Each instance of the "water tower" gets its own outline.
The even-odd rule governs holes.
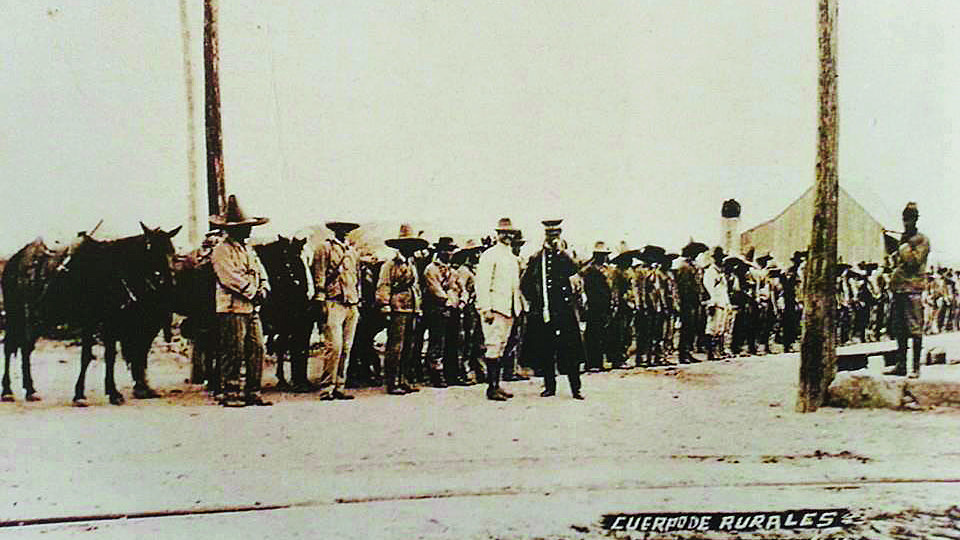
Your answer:
[[[722,236],[721,245],[727,254],[741,254],[740,229],[740,223],[741,205],[734,199],[729,199],[724,201],[721,210],[721,214],[722,222],[721,226]]]

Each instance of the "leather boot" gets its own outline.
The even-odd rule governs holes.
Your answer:
[[[431,369],[429,377],[431,381],[431,385],[436,388],[448,388],[443,372],[439,369]]]
[[[485,359],[486,367],[487,382],[488,386],[486,390],[486,396],[488,400],[499,401],[506,401],[507,398],[498,391],[498,384],[497,379],[499,375],[498,370],[498,360]]]
[[[914,354],[912,358],[911,367],[908,376],[909,378],[914,379],[919,378],[920,374],[920,354]]]
[[[469,360],[470,369],[474,374],[474,380],[478,383],[485,381],[487,377],[486,372],[480,361],[475,358]]]

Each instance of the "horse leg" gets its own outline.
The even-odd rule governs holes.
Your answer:
[[[307,372],[307,367],[309,343],[310,336],[307,329],[304,325],[300,325],[301,327],[292,335],[290,349],[291,366],[292,378],[294,386],[299,388],[304,391],[311,392],[311,386]]]
[[[291,385],[286,379],[284,367],[284,363],[286,355],[286,350],[277,348],[279,349],[275,349],[276,364],[277,362],[276,375],[278,380],[277,387],[278,391],[287,391],[291,389]]]
[[[217,339],[216,330],[210,330],[205,334],[200,343],[203,351],[205,365],[204,366],[207,384],[207,390],[214,395],[220,393],[221,383],[220,367],[218,361],[219,352]]]
[[[149,352],[150,342],[144,344],[138,342],[134,348],[131,360],[131,367],[134,380],[134,397],[138,399],[151,399],[160,397],[160,394],[151,388],[147,381],[147,357]]]
[[[289,346],[289,341],[284,334],[278,334],[273,339],[273,349],[277,364],[276,375],[278,380],[277,389],[281,391],[288,391],[292,387],[285,377],[284,364]],[[291,372],[293,371],[291,366]]]
[[[82,337],[81,360],[81,369],[75,387],[75,394],[73,400],[74,405],[80,407],[86,407],[88,404],[84,394],[85,386],[85,378],[86,372],[90,363],[93,359],[92,344],[93,346],[93,337],[90,331],[84,329]]]
[[[124,396],[117,390],[114,375],[114,370],[117,352],[116,341],[112,336],[104,336],[104,343],[105,373],[105,393],[109,398],[109,402],[114,405],[120,405],[124,403]]]
[[[15,354],[16,348],[11,341],[9,336],[7,335],[5,345],[5,355],[4,372],[2,380],[2,399],[3,402],[14,402],[14,395],[10,386],[10,378],[9,374],[11,357]]]
[[[34,387],[31,370],[31,362],[30,360],[34,347],[32,343],[26,343],[21,349],[21,367],[23,382],[23,387],[25,391],[25,397],[27,401],[40,401],[41,399]]]

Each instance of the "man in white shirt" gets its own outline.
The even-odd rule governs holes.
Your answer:
[[[708,360],[716,360],[715,354],[718,344],[721,352],[723,351],[727,318],[731,307],[726,279],[721,266],[725,256],[721,247],[717,246],[712,253],[714,263],[708,266],[703,273],[703,286],[709,298],[706,302],[707,314],[707,321],[706,334],[708,354]]]
[[[486,395],[489,400],[504,401],[513,395],[500,387],[500,360],[503,355],[513,321],[522,312],[522,301],[520,293],[520,263],[512,248],[512,238],[516,231],[509,218],[501,218],[496,229],[499,242],[481,255],[476,273],[476,307],[481,316],[485,346],[485,358],[488,386]]]

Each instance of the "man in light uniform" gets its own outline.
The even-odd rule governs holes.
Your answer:
[[[518,258],[514,253],[511,243],[515,231],[509,218],[501,218],[496,228],[498,240],[496,245],[481,254],[477,269],[475,286],[476,290],[476,307],[481,316],[485,348],[485,358],[488,386],[486,392],[487,400],[504,401],[513,395],[500,387],[500,377],[501,361],[514,319],[522,313],[523,305],[520,290],[520,264]]]
[[[347,367],[358,321],[360,296],[359,255],[354,246],[347,241],[346,234],[360,226],[355,223],[332,221],[325,224],[335,235],[325,240],[317,249],[313,261],[314,299],[320,312],[320,319],[324,320],[323,331],[324,347],[322,369],[320,376],[320,400],[346,400],[354,398],[344,392]]]
[[[718,344],[722,353],[724,342],[728,313],[730,309],[730,303],[726,278],[721,266],[725,257],[722,247],[717,246],[714,250],[712,256],[714,262],[703,271],[703,286],[708,298],[705,303],[707,311],[707,321],[706,336],[708,356],[708,360],[715,360]]]

